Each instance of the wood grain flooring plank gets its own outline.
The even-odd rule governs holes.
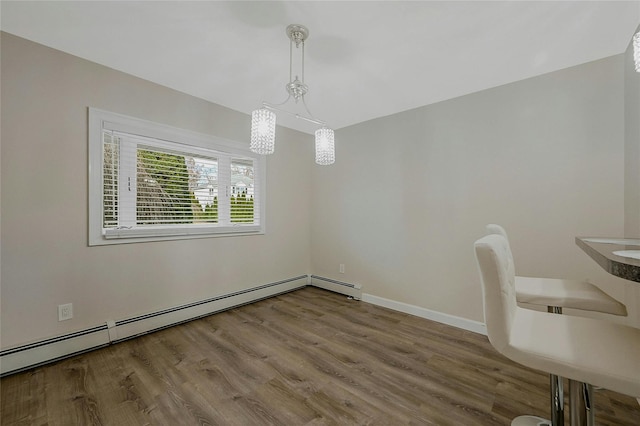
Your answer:
[[[339,384],[331,384],[313,394],[306,402],[310,406],[314,408],[321,413],[325,424],[338,425],[362,425],[385,424],[406,424],[407,418],[399,418],[390,414],[384,409],[384,405],[375,405],[361,398],[358,394],[354,394],[350,388],[345,388]]]
[[[96,405],[101,408],[103,423],[108,419],[124,424],[146,424],[149,418],[145,416],[144,411],[140,406],[139,400],[130,400],[131,392],[130,385],[126,386],[127,378],[122,358],[114,356],[117,352],[117,345],[101,351],[94,351],[81,356],[85,363],[89,366],[87,378],[85,384],[87,391],[93,395]],[[110,373],[103,376],[105,371]]]
[[[26,424],[42,424],[46,423],[46,406],[40,395],[44,394],[45,388],[44,372],[41,370],[36,370],[26,374],[7,377],[7,383],[2,382],[3,391],[1,401],[0,418],[10,417]],[[45,419],[44,423],[41,419]]]
[[[87,385],[91,380],[99,380],[100,373],[94,376],[86,356],[81,356],[62,361],[59,369],[45,371],[47,383],[45,392],[49,423],[54,424],[66,425],[70,424],[99,425],[104,425],[102,413],[95,396]]]
[[[549,418],[549,403],[549,393],[531,392],[530,387],[524,384],[520,385],[512,382],[500,382],[495,389],[495,401],[492,412],[507,418],[513,418],[520,415],[532,415]],[[543,380],[547,377],[540,377]]]
[[[291,387],[303,394],[308,394],[317,390],[317,388],[324,385],[326,378],[322,375],[317,373],[315,369],[310,369],[311,365],[308,358],[300,351],[296,345],[282,344],[282,341],[274,338],[273,330],[258,323],[245,323],[243,336],[261,351],[261,355],[255,358],[255,362],[261,362],[264,368],[272,370],[274,376],[284,381]],[[274,341],[279,343],[274,344]]]
[[[640,425],[640,411],[638,402],[635,398],[603,389],[598,389],[594,391],[594,402],[596,409],[596,413],[598,417],[598,426],[636,426]]]
[[[344,333],[336,337],[343,340],[350,346],[359,348],[361,357],[379,366],[378,371],[393,379],[396,383],[402,383],[407,387],[411,387],[412,391],[430,395],[439,399],[455,398],[463,396],[479,404],[481,408],[489,408],[493,400],[486,397],[486,393],[476,388],[467,385],[465,381],[456,381],[445,375],[436,369],[427,369],[430,358],[423,358],[415,349],[410,341],[404,342],[404,348],[399,347],[400,343],[396,342],[388,345],[380,342],[385,340],[377,336],[373,339],[375,343],[370,342],[370,336],[364,337]]]
[[[277,407],[276,417],[282,421],[280,424],[287,424],[298,425],[310,423],[317,418],[321,417],[321,412],[315,409],[307,403],[308,397],[300,394],[293,388],[278,378],[274,378],[268,382],[256,388],[249,396],[254,399],[258,400],[271,407]]]

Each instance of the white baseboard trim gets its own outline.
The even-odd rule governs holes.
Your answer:
[[[192,320],[243,305],[254,302],[307,286],[307,275],[297,277],[221,296],[153,313],[115,322],[115,338],[112,343],[132,338],[137,336]]]
[[[348,283],[340,281],[314,275],[310,275],[310,285],[349,296],[350,296],[357,300],[362,300],[362,294],[361,285]]]
[[[81,353],[109,345],[109,338],[106,325],[104,325],[74,333],[72,333],[4,351],[0,352],[0,377],[65,358],[71,355]]]
[[[487,336],[486,326],[484,323],[430,310],[425,308],[364,293],[362,296],[362,301],[387,308],[420,317],[473,332]]]
[[[288,292],[307,286],[309,278],[307,274],[292,278],[236,292],[135,317],[114,321],[109,319],[103,325],[13,348],[0,351],[0,377],[22,371],[105,346],[185,322]]]

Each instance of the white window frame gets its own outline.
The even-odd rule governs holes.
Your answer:
[[[145,120],[89,107],[88,145],[89,155],[89,246],[214,237],[224,236],[265,234],[266,164],[265,157],[251,152],[248,145]],[[254,159],[255,184],[254,193],[254,223],[233,223],[223,220],[215,224],[162,226],[154,227],[149,225],[124,229],[103,228],[103,134],[105,130],[135,135],[181,145],[182,151],[187,152],[191,149],[195,153],[205,152],[215,155]],[[229,200],[220,198],[230,198],[229,188],[225,191],[225,185],[220,185],[218,195],[219,203],[227,206]]]

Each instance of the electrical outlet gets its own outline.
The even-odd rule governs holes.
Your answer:
[[[73,318],[73,307],[72,303],[67,303],[69,304],[58,305],[58,320],[61,321],[68,320]]]
[[[345,264],[340,264],[339,267],[339,272],[342,274],[346,273],[345,272]]]

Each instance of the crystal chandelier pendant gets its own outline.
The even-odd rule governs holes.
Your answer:
[[[251,130],[251,135],[250,150],[255,153],[263,155],[273,154],[275,149],[275,137],[276,115],[273,111],[265,108],[252,111]]]
[[[335,161],[335,153],[334,132],[331,128],[323,127],[315,131],[315,162],[320,165],[332,165]]]
[[[635,62],[635,71],[640,73],[640,32],[639,32],[634,35],[633,40],[634,64]]]
[[[309,35],[308,29],[304,25],[292,24],[286,28],[286,35],[290,40],[289,71],[289,81],[285,86],[288,96],[286,100],[279,104],[262,103],[262,108],[252,111],[250,148],[252,152],[262,155],[266,155],[274,153],[276,117],[275,111],[286,113],[295,117],[315,124],[321,127],[315,133],[316,163],[320,165],[329,165],[335,163],[334,131],[326,126],[326,123],[313,117],[306,104],[305,97],[309,90],[304,81],[304,53],[305,41]],[[308,116],[287,110],[282,106],[292,99],[297,105],[300,100]],[[294,51],[298,52],[300,48],[300,74],[293,73],[294,65]]]

